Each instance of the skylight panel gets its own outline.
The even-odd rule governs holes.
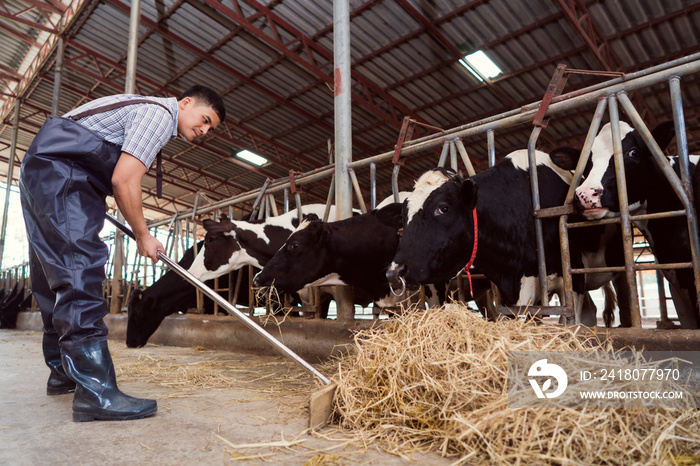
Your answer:
[[[244,150],[237,153],[236,154],[237,157],[242,159],[257,166],[261,166],[267,163],[268,161],[267,159],[252,152],[247,150]]]
[[[464,57],[458,61],[463,66],[481,82],[487,79],[495,77],[502,73],[502,70],[482,51],[480,50],[464,56]]]

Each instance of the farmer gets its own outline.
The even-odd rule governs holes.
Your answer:
[[[135,398],[124,394],[117,388],[114,368],[106,340],[108,330],[102,318],[109,312],[101,291],[109,249],[98,237],[104,223],[106,196],[113,195],[121,212],[135,233],[139,253],[157,262],[157,254],[165,248],[148,230],[142,209],[141,182],[152,163],[157,159],[157,184],[160,197],[160,150],[169,140],[179,135],[189,142],[204,135],[225,119],[225,109],[221,97],[209,88],[194,85],[177,99],[120,95],[101,98],[81,106],[61,117],[50,117],[38,132],[22,161],[19,180],[23,212],[28,236],[32,291],[41,311],[44,325],[43,350],[46,363],[51,370],[47,385],[47,395],[57,395],[75,391],[73,399],[73,420],[77,421],[138,419],[155,414],[158,408],[155,400]]]

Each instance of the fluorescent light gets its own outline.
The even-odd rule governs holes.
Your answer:
[[[247,150],[243,150],[243,151],[236,153],[236,156],[258,166],[262,166],[268,162],[268,160],[252,152]]]
[[[483,82],[487,78],[492,78],[502,73],[502,70],[482,51],[477,51],[464,57],[458,61],[479,80]]]

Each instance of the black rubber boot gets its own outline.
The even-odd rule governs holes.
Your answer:
[[[50,375],[47,382],[47,395],[59,395],[74,392],[77,384],[67,376],[62,365],[61,354],[58,342],[59,338],[57,334],[44,333],[42,345],[44,358],[47,365],[50,369]]]
[[[74,345],[62,347],[63,366],[70,378],[77,382],[77,386],[73,401],[73,420],[77,422],[92,421],[96,419],[103,420],[130,420],[143,418],[155,414],[157,410],[156,400],[134,398],[121,392],[117,386],[114,366],[108,348],[106,339],[101,339],[85,344]]]

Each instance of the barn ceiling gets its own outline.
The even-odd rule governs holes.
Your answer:
[[[577,69],[631,73],[700,51],[700,1],[689,0],[350,0],[351,27],[353,160],[394,150],[404,116],[437,128],[452,128],[540,101],[558,64]],[[329,142],[334,135],[333,60],[333,2],[326,0],[143,0],[139,33],[137,92],[143,95],[175,96],[196,82],[212,87],[223,96],[228,112],[226,122],[195,145],[182,140],[171,141],[164,150],[164,199],[156,199],[153,169],[144,180],[144,204],[151,219],[190,209],[198,192],[215,201],[260,188],[266,180],[288,178],[291,170],[303,173],[329,164]],[[124,92],[131,2],[120,0],[0,0],[0,176],[7,177],[15,102],[20,97],[17,155],[20,159],[52,108],[58,36],[65,45],[59,115],[94,98]],[[549,125],[538,143],[545,150],[561,145],[581,145],[593,113],[592,108],[568,113]],[[700,75],[683,78],[682,86],[691,154],[700,147]],[[653,89],[632,96],[649,124],[672,118],[668,96]],[[503,72],[482,82],[460,65],[460,57],[478,50],[485,51]],[[497,156],[526,147],[531,124],[496,133]],[[402,168],[399,185],[409,189],[418,174],[437,163],[438,151],[411,157]],[[485,139],[464,141],[477,167],[487,167]],[[304,187],[303,202],[326,201],[328,180]],[[587,75],[571,75],[564,93],[610,79]],[[244,148],[266,157],[270,163],[257,168],[233,156]],[[390,194],[391,165],[377,168],[379,196]],[[414,138],[435,131],[418,125]],[[364,190],[369,186],[367,173],[357,173]],[[20,169],[16,162],[13,183]]]

